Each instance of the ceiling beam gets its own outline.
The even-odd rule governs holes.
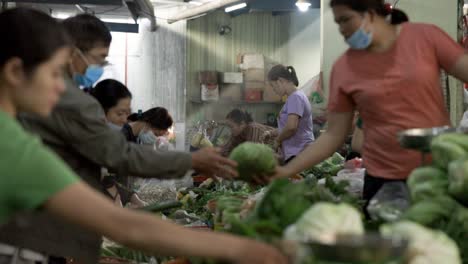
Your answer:
[[[77,5],[75,4],[82,5],[99,5],[103,6],[107,5],[112,6],[122,6],[123,4],[122,0],[66,0],[68,1],[60,0],[6,0],[6,2],[24,3],[45,4],[64,4]]]
[[[173,23],[182,20],[192,18],[223,7],[241,2],[243,1],[241,0],[216,0],[214,1],[208,2],[200,6],[194,7],[178,13],[178,14],[168,19],[168,23]]]

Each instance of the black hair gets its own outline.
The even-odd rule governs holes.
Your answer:
[[[235,109],[233,110],[227,114],[226,119],[227,119],[231,120],[237,124],[241,124],[243,122],[247,124],[252,123],[253,121],[253,119],[250,113],[247,112],[239,109]]]
[[[67,18],[62,22],[71,37],[74,46],[84,52],[88,51],[95,47],[103,46],[105,47],[109,47],[112,40],[111,34],[105,23],[98,18],[93,15],[89,14],[80,14],[73,17]]]
[[[94,88],[90,90],[90,94],[96,98],[103,108],[106,114],[110,108],[114,107],[118,104],[119,100],[127,98],[132,98],[132,94],[126,86],[120,82],[112,79],[107,79],[98,83]]]
[[[268,80],[271,81],[276,81],[280,78],[283,78],[294,83],[295,86],[299,86],[299,83],[295,69],[292,66],[276,65],[268,72]]]
[[[140,114],[136,113],[131,114],[127,119],[132,122],[141,121],[147,123],[153,128],[157,129],[166,130],[170,128],[173,124],[173,120],[167,109],[166,109],[162,107],[156,107],[148,110]]]
[[[33,72],[35,68],[49,59],[61,48],[67,47],[70,43],[69,38],[63,26],[50,16],[40,11],[24,7],[9,9],[0,13],[0,34],[2,37],[2,41],[0,41],[0,68],[4,66],[9,60],[15,57],[21,59],[24,70],[27,74]]]
[[[355,11],[360,12],[375,11],[379,16],[386,17],[391,14],[391,24],[400,24],[409,21],[408,15],[401,10],[393,8],[392,9],[390,5],[386,4],[384,0],[330,0],[330,7],[338,6],[339,5],[343,5],[348,7]]]

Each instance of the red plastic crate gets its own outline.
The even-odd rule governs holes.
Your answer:
[[[244,97],[246,102],[258,102],[262,101],[262,91],[258,90],[245,90]]]

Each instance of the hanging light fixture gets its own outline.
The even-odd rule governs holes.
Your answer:
[[[296,5],[301,12],[306,12],[310,8],[311,4],[308,0],[298,0],[296,3]]]

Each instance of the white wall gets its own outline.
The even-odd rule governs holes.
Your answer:
[[[329,80],[331,69],[334,63],[348,47],[344,41],[338,30],[338,26],[334,21],[332,10],[329,6],[329,0],[321,0],[321,40],[322,52],[321,56],[323,76],[323,84],[324,90],[326,95],[328,95],[329,88]]]
[[[134,111],[139,109],[146,110],[153,107],[160,106],[166,107],[177,121],[185,121],[185,55],[186,22],[183,21],[169,25],[163,20],[158,20],[158,28],[156,32],[150,32],[149,28],[150,24],[148,20],[144,19],[139,21],[140,26],[138,34],[132,33],[112,33],[113,38],[108,59],[111,64],[106,70],[103,78],[113,78],[125,83],[133,94],[132,107]],[[168,16],[169,12],[162,14],[160,10],[157,16],[162,17]]]
[[[297,72],[300,84],[304,84],[320,72],[321,68],[320,60],[321,52],[320,23],[320,10],[312,9],[304,13],[300,12],[296,12],[291,15],[289,38],[288,47],[288,59],[287,64],[294,66]]]

